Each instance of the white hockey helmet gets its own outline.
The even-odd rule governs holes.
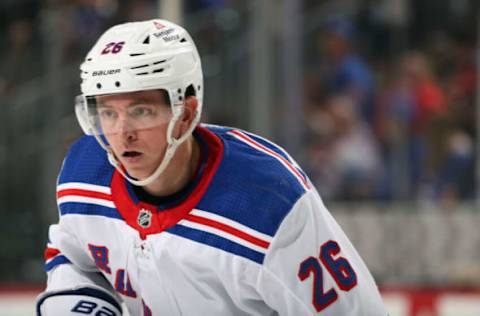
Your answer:
[[[110,163],[131,183],[142,186],[150,184],[164,171],[178,146],[189,137],[200,119],[203,99],[203,76],[199,54],[191,37],[184,28],[166,20],[157,19],[147,21],[126,23],[115,26],[107,30],[99,39],[87,55],[85,60],[81,67],[81,96],[77,97],[75,111],[80,125],[86,134],[95,136],[100,145],[107,151]],[[161,89],[167,92],[170,100],[172,115],[167,130],[167,147],[163,160],[153,174],[143,180],[130,178],[124,171],[104,137],[97,110],[95,100],[97,96],[156,89]],[[187,88],[194,90],[198,103],[196,115],[190,127],[186,133],[176,140],[172,135],[173,127],[183,112],[184,98]]]

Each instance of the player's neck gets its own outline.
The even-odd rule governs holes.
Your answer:
[[[161,197],[171,195],[183,189],[193,178],[200,159],[200,150],[199,145],[193,136],[180,145],[168,166],[162,175],[161,175],[156,181],[142,188],[152,195]]]

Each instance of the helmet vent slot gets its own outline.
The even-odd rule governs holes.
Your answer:
[[[142,56],[140,55],[145,55],[145,53],[134,53],[130,54],[131,57]]]
[[[153,70],[152,74],[153,73],[160,73],[164,71],[164,68],[159,68],[161,69],[157,69]]]
[[[183,38],[179,41],[182,43],[186,42],[187,40],[184,38]]]
[[[166,60],[159,60],[161,61],[154,62],[153,65],[155,65],[166,62]]]
[[[144,39],[143,44],[150,44],[150,36],[148,36]]]
[[[148,64],[144,64],[146,65],[142,65],[129,68],[133,70],[134,69],[144,68],[150,66]]]
[[[150,73],[146,72],[141,73],[135,74],[138,76],[148,75]]]

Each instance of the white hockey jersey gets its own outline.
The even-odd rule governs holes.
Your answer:
[[[48,245],[45,254],[48,277],[47,292],[75,287],[76,281],[98,283],[84,276],[93,272],[101,273],[126,304],[131,315],[157,316],[194,315],[258,315],[387,316],[386,311],[372,276],[352,245],[324,206],[320,197],[303,172],[284,150],[260,137],[235,129],[203,125],[193,132],[201,147],[201,162],[193,183],[165,205],[151,205],[139,200],[130,184],[109,164],[105,153],[93,137],[85,136],[72,146],[65,160],[58,180],[57,197],[60,215],[59,223],[51,226]]]

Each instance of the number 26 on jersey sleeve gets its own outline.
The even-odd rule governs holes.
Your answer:
[[[318,313],[335,302],[338,297],[337,291],[333,288],[326,291],[324,287],[322,266],[326,268],[328,272],[333,278],[340,289],[344,291],[349,291],[357,285],[357,275],[346,258],[340,256],[335,258],[334,256],[338,255],[341,250],[337,242],[329,240],[320,247],[320,254],[318,258],[310,257],[301,262],[298,272],[298,276],[301,281],[305,280],[311,275],[313,275],[313,294],[312,303]]]

